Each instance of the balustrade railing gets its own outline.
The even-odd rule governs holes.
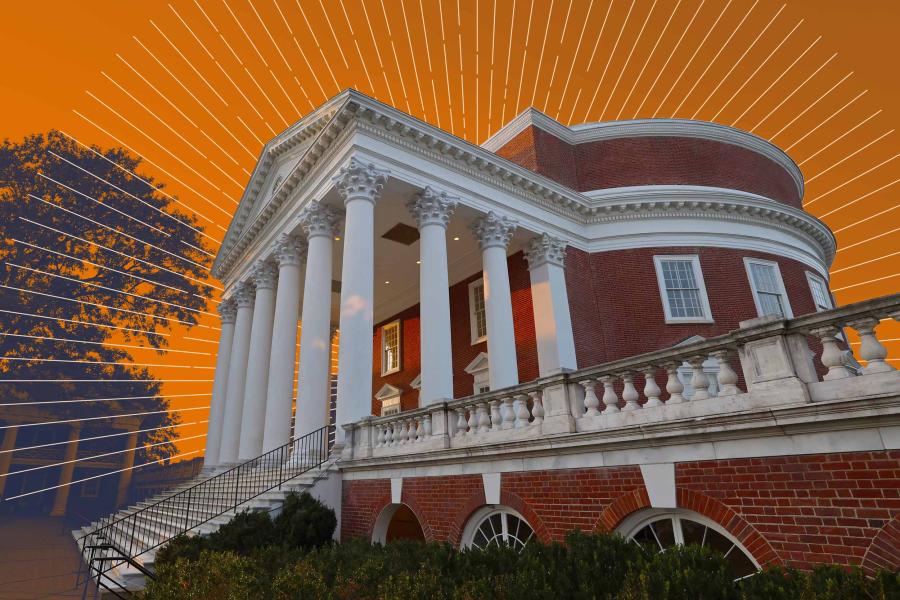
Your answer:
[[[750,320],[728,334],[682,346],[673,347],[534,381],[521,385],[441,403],[385,417],[371,417],[345,427],[347,439],[342,458],[349,459],[397,455],[650,423],[728,413],[761,407],[866,396],[874,390],[900,395],[900,374],[887,359],[887,351],[875,332],[882,320],[900,321],[900,293],[789,320],[767,317]],[[859,367],[842,331],[848,327],[859,335],[858,357],[866,366]]]

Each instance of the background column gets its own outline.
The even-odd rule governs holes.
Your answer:
[[[208,427],[204,464],[204,468],[215,468],[219,463],[219,456],[226,401],[228,372],[234,334],[237,306],[233,299],[225,299],[220,302],[218,309],[221,320],[221,326]]]
[[[233,297],[237,305],[237,313],[228,373],[226,402],[219,456],[219,465],[229,465],[237,462],[240,438],[241,423],[251,331],[254,299],[254,291],[251,284],[245,282],[238,285]]]
[[[127,438],[125,452],[123,456],[120,478],[118,486],[115,508],[119,508],[125,504],[128,496],[129,487],[132,479],[133,467],[135,460],[135,452],[139,433],[135,430],[130,432]]]
[[[12,425],[5,429],[1,449],[3,451],[0,455],[0,499],[2,499],[5,487],[7,481],[12,458],[12,451],[15,447],[18,429],[18,425]]]
[[[75,424],[70,426],[70,431],[64,457],[64,465],[62,463],[58,485],[62,487],[57,488],[53,506],[50,515],[57,517],[65,515],[75,464],[74,462],[77,457],[78,442],[81,428],[81,424]]]
[[[342,447],[344,440],[343,424],[351,423],[371,414],[371,405],[373,354],[374,250],[374,207],[389,173],[370,164],[365,164],[353,158],[334,180],[335,186],[343,198],[346,207],[340,315],[341,342],[339,346],[336,439],[336,446]]]
[[[420,338],[421,356],[429,358],[421,362],[421,377],[420,407],[453,398],[453,380],[448,265],[446,239],[446,228],[457,202],[444,193],[427,187],[408,203],[409,210],[417,220],[420,234],[420,317],[421,329]]]
[[[479,242],[483,255],[483,270],[486,313],[490,387],[494,390],[518,384],[518,370],[506,250],[517,223],[512,219],[490,212],[470,226]]]
[[[294,361],[296,354],[297,322],[299,315],[300,291],[300,270],[307,250],[306,241],[297,236],[284,234],[277,241],[274,254],[279,266],[278,284],[276,293],[275,316],[270,356],[263,442],[263,453],[288,443],[290,436],[294,373]]]
[[[542,378],[565,370],[576,370],[577,366],[574,342],[564,270],[565,242],[545,234],[531,240],[526,252],[529,268],[538,357],[539,374]]]
[[[326,425],[328,421],[328,399],[330,395],[330,371],[331,339],[330,335],[333,256],[333,240],[339,219],[339,212],[330,206],[314,203],[301,213],[300,220],[307,234],[308,246],[301,324],[300,358],[297,389],[297,406],[295,420],[295,438],[301,437]]]
[[[253,275],[256,291],[252,324],[240,431],[239,460],[243,461],[258,457],[262,452],[265,421],[266,402],[275,306],[275,288],[277,277],[276,265],[269,261],[259,261],[254,269]]]

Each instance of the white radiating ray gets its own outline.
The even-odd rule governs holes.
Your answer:
[[[697,86],[728,45],[738,31],[755,8],[759,0],[755,0],[754,4],[750,8],[744,15],[733,32],[731,33],[717,53],[708,61],[703,71],[698,77],[694,78],[694,82],[688,92],[682,96],[682,100],[675,109],[672,114],[672,119],[680,109],[684,103],[691,95]]]
[[[105,379],[10,379],[0,380],[0,384],[5,383],[82,383],[88,382],[97,383],[128,383],[135,384],[135,379]],[[213,379],[166,379],[164,383],[212,383]]]
[[[883,139],[895,131],[893,128],[872,141],[828,167],[813,176],[806,179],[806,183],[807,185],[814,180],[824,174],[865,150],[879,141]]]
[[[214,344],[218,344],[219,342],[217,340],[213,340],[188,336],[183,336],[183,339],[202,342]]]
[[[738,122],[792,69],[823,37],[819,36],[785,69],[781,71],[779,75],[753,102],[749,104],[741,114],[731,123],[730,127],[735,127]]]
[[[785,148],[785,152],[789,152],[791,150],[809,136],[827,123],[857,100],[868,92],[868,90],[864,90],[840,108],[818,124],[791,145]]]
[[[151,444],[147,444],[130,450],[126,449],[93,455],[55,463],[37,466],[3,474],[0,474],[0,478],[55,467],[76,463],[82,461],[99,459],[100,458],[122,454],[173,443],[172,441],[164,441]],[[178,438],[178,441],[186,441],[206,437],[207,434],[199,434],[193,436]]]
[[[57,425],[78,422],[84,422],[102,420],[111,420],[116,419],[161,414],[165,414],[173,412],[187,412],[199,410],[207,410],[211,407],[207,405],[198,407],[170,408],[163,410],[116,414],[53,421],[49,421],[33,423],[23,423],[4,426],[0,426],[0,430],[14,428],[23,428],[48,425]],[[1,478],[6,475],[0,475]]]
[[[889,275],[868,280],[837,288],[833,288],[832,291],[835,292],[853,288],[878,282],[894,278],[900,276],[900,273],[896,273]]]
[[[623,74],[627,69],[632,56],[640,41],[640,40],[657,4],[657,0],[653,0],[649,11],[639,31],[622,67],[619,70],[619,74],[601,113],[600,112],[601,117],[605,114],[620,82]]]
[[[837,186],[809,201],[804,203],[804,207],[816,202],[866,175],[897,158],[900,154],[900,152],[852,178],[846,180]],[[820,217],[821,218],[843,209],[859,201],[859,198],[850,203],[846,203],[839,207]]]
[[[75,343],[127,349],[150,350],[159,352],[162,350],[149,346],[105,342],[47,336],[39,336],[4,332],[0,332],[0,336],[50,341],[68,343]],[[211,352],[205,352],[171,349],[168,348],[163,351],[167,354],[171,353],[197,355],[208,356],[212,356]]]
[[[583,122],[588,122],[590,114],[593,109],[598,93],[601,88],[612,59],[615,54],[623,33],[634,7],[636,0],[632,0],[613,47],[609,54],[609,55],[600,79],[597,84],[593,96],[583,119]]]
[[[803,110],[796,114],[793,119],[792,119],[773,135],[768,138],[771,142],[786,129],[815,106],[839,86],[854,73],[850,72],[820,96]]]
[[[900,227],[895,228],[890,230],[873,236],[867,237],[861,241],[857,242],[847,245],[843,245],[839,247],[836,251],[837,254],[848,249],[854,247],[868,243],[872,241],[893,233],[900,232]]]
[[[878,257],[837,269],[831,270],[830,274],[833,275],[837,273],[849,270],[875,262],[888,258],[900,255],[900,250],[895,252],[889,253]]]
[[[420,107],[422,112],[423,119],[425,119],[424,95],[421,88],[421,78],[419,74],[416,58],[416,54],[413,47],[410,28],[408,22],[404,1],[400,0],[401,13],[403,17],[404,25],[404,29],[406,32],[411,63],[413,64],[414,76],[419,96]]]
[[[545,30],[538,56],[538,64],[534,76],[534,82],[530,104],[532,107],[535,103],[537,85],[540,80],[540,73],[542,68],[546,45],[546,41],[548,36],[551,20],[550,15],[553,15],[553,8],[555,0],[550,0],[550,5],[547,14]]]
[[[882,110],[880,109],[874,113],[843,134],[822,148],[799,163],[798,166],[800,166],[817,156],[822,152],[826,150],[839,141],[857,129],[882,112]]]
[[[531,0],[530,5],[528,21],[526,32],[525,43],[523,50],[523,54],[521,58],[520,73],[518,80],[516,103],[513,113],[518,113],[521,105],[521,98],[522,84],[524,76],[524,71],[527,60],[527,56],[533,20],[534,0]],[[459,4],[461,0],[457,0],[457,25],[460,29],[459,16]],[[462,58],[460,55],[460,72],[462,75]],[[461,48],[461,40],[460,45]]]
[[[723,84],[743,60],[778,17],[787,5],[784,3],[781,7],[754,39],[747,47],[741,55],[725,75],[719,78],[719,81],[712,91],[691,117],[691,119],[695,119],[700,112]]]
[[[60,363],[73,364],[86,364],[105,365],[127,367],[146,367],[163,368],[186,369],[213,370],[215,366],[207,366],[185,365],[162,363],[145,363],[110,361],[100,361],[69,359],[54,359],[35,357],[11,357],[5,356],[0,358],[0,361],[25,362]]]
[[[634,81],[620,109],[614,120],[619,120],[633,93],[638,83],[641,79],[660,42],[663,38],[682,1],[683,0],[677,0],[675,7],[670,11],[669,16],[664,26],[656,37],[656,40],[641,69]]]
[[[326,67],[333,81],[335,89],[339,92],[340,86],[335,76],[330,63],[322,48],[317,36],[315,30],[311,25],[299,0],[295,0],[296,5],[300,11],[309,32],[321,56],[322,60]],[[296,41],[298,48],[302,48]],[[338,47],[340,51],[340,45]]]
[[[6,498],[7,501],[29,496],[36,494],[61,488],[115,474],[139,468],[150,465],[157,464],[169,460],[195,454],[200,452],[200,449],[183,453],[177,455],[163,458],[156,461],[152,461],[133,466],[132,467],[104,473],[101,474],[72,481],[66,484],[62,484],[42,489],[13,496]]]
[[[20,316],[49,320],[75,323],[79,325],[84,325],[133,332],[162,337],[170,337],[171,334],[167,333],[155,332],[139,329],[123,327],[118,325],[105,324],[83,321],[72,319],[67,319],[59,317],[34,314],[4,309],[0,309],[0,313],[12,314]]]
[[[190,60],[186,57],[178,47],[152,19],[149,19],[150,23],[183,60],[203,82],[212,93],[227,107],[229,106],[228,102],[219,93],[209,82]],[[174,7],[173,9],[170,3],[169,6],[174,12]]]
[[[65,212],[68,214],[87,221],[104,229],[121,235],[127,238],[150,247],[156,250],[193,265],[208,272],[209,268],[201,264],[177,254],[164,249],[151,243],[104,224],[71,210],[66,208],[59,204],[54,203],[29,193],[28,196],[33,199]]]
[[[134,433],[145,433],[157,431],[164,429],[177,429],[190,426],[200,425],[209,421],[203,420],[193,422],[176,424],[169,426],[164,426],[135,430],[134,432],[126,431],[110,434],[81,438],[79,439],[79,443],[83,442],[122,436]],[[19,447],[7,450],[0,450],[0,454],[20,452],[25,451],[68,444],[68,440],[64,440],[45,444],[23,447]],[[127,380],[133,383],[135,380]]]
[[[900,181],[900,178],[895,180],[861,196],[850,202],[836,208],[831,211],[820,216],[819,218],[824,219],[832,214],[841,210],[894,185]],[[833,231],[835,234],[846,229],[878,217],[888,212],[900,207],[899,203],[889,208],[868,216],[862,219],[841,228]]]
[[[85,403],[119,401],[142,400],[160,398],[205,397],[212,395],[209,393],[196,393],[194,394],[167,394],[164,396],[160,394],[149,396],[135,396],[102,398],[81,399],[61,400],[52,400],[29,402],[0,403],[0,407],[9,406],[34,406],[50,404]]]
[[[595,0],[590,0],[586,15],[582,22],[582,27],[575,48],[575,52],[569,62],[569,68],[565,83],[559,100],[554,118],[558,120],[567,93],[574,67],[577,61],[579,51],[582,45],[583,38],[587,25],[591,21],[590,17]],[[509,55],[511,52],[511,45],[514,31],[511,28],[509,40],[509,45],[506,77],[508,80],[508,73]],[[513,22],[515,11],[516,3],[513,3]],[[505,111],[500,120],[505,121]],[[506,88],[506,82],[504,82],[504,91]],[[504,105],[505,103],[505,90],[504,92]],[[561,38],[560,43],[563,43]]]
[[[752,132],[768,119],[782,106],[802,88],[834,59],[839,54],[835,53],[830,57],[811,74],[788,94],[768,113],[754,126],[748,129]]]

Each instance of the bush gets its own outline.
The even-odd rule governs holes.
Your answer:
[[[807,574],[793,569],[770,568],[741,581],[739,586],[742,600],[851,600],[855,599],[878,600],[886,600],[900,597],[900,573],[878,572],[874,578],[866,578],[858,568],[849,568],[832,565],[819,565]]]
[[[281,512],[274,521],[274,528],[279,538],[280,543],[290,548],[311,548],[323,546],[331,540],[337,525],[337,519],[334,511],[315,499],[307,492],[299,495],[292,493],[285,500]]]

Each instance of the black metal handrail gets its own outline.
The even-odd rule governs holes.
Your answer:
[[[138,557],[166,543],[175,537],[186,533],[221,515],[236,509],[243,504],[321,465],[327,461],[330,452],[329,435],[330,426],[326,426],[289,442],[258,457],[231,468],[123,517],[103,519],[100,526],[79,538],[78,546],[87,563],[87,576],[100,584],[105,573],[124,563],[138,564]],[[138,528],[151,535],[137,536]]]

